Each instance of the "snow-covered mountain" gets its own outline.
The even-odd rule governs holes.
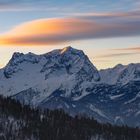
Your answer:
[[[140,81],[140,63],[134,64],[132,63],[128,65],[123,65],[119,64],[117,65],[113,68],[111,68],[103,70],[100,71],[100,75],[102,78],[102,82],[109,84],[120,84],[124,85],[130,82],[131,81]]]
[[[120,124],[124,123],[135,126],[138,125],[140,126],[140,95],[140,64],[131,64],[127,66],[120,65],[120,64],[113,68],[104,70],[98,71],[95,67],[90,61],[83,51],[75,49],[71,47],[65,47],[67,48],[55,50],[51,52],[41,55],[36,55],[32,53],[25,54],[19,53],[14,53],[11,59],[8,64],[4,68],[0,70],[0,94],[14,98],[19,100],[23,103],[32,105],[38,107],[54,109],[58,108],[62,108],[66,111],[73,115],[83,113],[88,115],[93,116],[100,121]]]
[[[1,94],[3,94],[7,96],[11,96],[16,94],[24,90],[27,90],[31,88],[40,93],[40,94],[31,99],[31,102],[37,105],[37,102],[40,102],[51,95],[56,89],[60,89],[60,88],[66,92],[63,96],[68,97],[72,96],[75,101],[77,98],[81,98],[87,94],[89,94],[84,90],[92,84],[90,83],[97,83],[100,79],[99,73],[89,60],[87,56],[82,52],[84,51],[74,49],[71,47],[67,47],[65,48],[61,50],[55,50],[46,54],[42,55],[37,55],[30,53],[23,55],[25,54],[19,53],[14,53],[11,59],[7,65],[6,67],[1,70],[0,79],[0,88]],[[79,94],[81,95],[77,95],[76,92]]]

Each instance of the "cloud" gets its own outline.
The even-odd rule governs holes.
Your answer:
[[[140,47],[127,47],[129,48],[124,48],[114,49],[112,50],[121,51],[136,51],[140,53]]]
[[[49,10],[50,8],[50,1],[40,0],[0,0],[0,11],[5,11],[3,12],[8,11],[29,11],[36,10],[40,10],[45,6],[44,10],[45,8],[46,10],[46,6]]]
[[[115,53],[102,55],[96,56],[96,58],[105,58],[116,57],[125,56],[136,55],[140,53],[134,52],[130,53],[124,52],[126,53]]]
[[[117,57],[124,56],[139,55],[140,53],[140,47],[138,46],[136,47],[132,47],[120,48],[110,49],[111,52],[113,51],[114,53],[108,53],[104,55],[105,54],[101,55],[96,56],[97,59],[102,58],[104,58]]]
[[[137,14],[133,17],[134,13],[127,13],[109,14],[111,13],[103,14],[92,14],[82,15],[74,17],[69,18],[65,18],[43,19],[35,20],[28,22],[27,22],[17,26],[8,32],[0,36],[0,45],[48,45],[62,43],[66,42],[71,41],[86,39],[95,39],[106,38],[131,36],[135,36],[140,35],[140,18],[140,14],[137,10]]]
[[[110,13],[111,12],[105,13],[84,13],[86,14],[82,13],[78,13],[80,14],[77,13],[77,17],[79,16],[80,17],[89,19],[88,18],[90,19],[95,18],[100,19],[117,18],[121,19],[122,18],[123,19],[124,17],[126,21],[126,18],[131,19],[129,18],[133,19],[131,18],[138,18],[136,19],[140,18],[140,10],[136,10],[134,11],[122,12],[112,13],[114,12]]]
[[[21,11],[39,10],[46,11],[50,11],[48,10],[51,6],[51,10],[53,7],[57,7],[57,9],[60,9],[61,7],[61,13],[62,11],[62,10],[68,13],[75,12],[82,12],[96,11],[109,11],[107,10],[116,11],[125,11],[137,9],[139,10],[140,2],[139,4],[138,0],[124,0],[116,1],[108,0],[110,1],[102,0],[103,1],[95,0],[96,1],[90,0],[85,0],[87,1],[81,0],[77,1],[73,0],[64,0],[60,1],[56,0],[0,0],[0,11]],[[58,12],[58,11],[59,10],[55,11]],[[70,5],[72,6],[69,6]],[[59,12],[60,14],[60,11]]]
[[[34,3],[38,3],[45,2],[45,0],[0,0],[0,6],[6,6],[4,7],[11,5],[11,6],[16,5],[24,4],[28,3],[29,4]]]

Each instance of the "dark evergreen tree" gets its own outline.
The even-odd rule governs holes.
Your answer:
[[[134,128],[131,128],[127,126],[114,126],[110,124],[103,124],[99,123],[93,118],[89,118],[86,116],[82,115],[78,115],[74,117],[69,116],[69,115],[62,110],[54,110],[52,111],[48,109],[46,110],[35,109],[30,107],[29,106],[20,104],[18,101],[0,96],[0,140],[96,140],[109,140],[140,140],[140,130],[138,127]]]

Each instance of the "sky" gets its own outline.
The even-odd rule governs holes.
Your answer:
[[[85,0],[60,0],[62,1],[54,0],[0,0],[0,68],[4,67],[8,62],[14,52],[24,52],[22,53],[32,52],[38,54],[42,54],[50,51],[54,49],[63,48],[67,46],[71,46],[78,49],[82,49],[92,62],[98,69],[102,69],[112,67],[118,64],[140,63],[140,2],[139,0]]]

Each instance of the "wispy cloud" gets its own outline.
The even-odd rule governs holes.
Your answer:
[[[140,46],[136,46],[138,47],[133,47],[121,48],[114,49],[112,50],[119,51],[135,51],[140,53]]]
[[[117,58],[128,56],[139,55],[140,53],[140,46],[135,46],[137,47],[131,47],[121,48],[109,49],[107,53],[105,54],[100,55],[96,56],[97,59],[104,58],[112,58],[110,57],[115,58],[119,57]]]
[[[38,10],[45,6],[49,8],[49,9],[51,8],[47,5],[51,2],[44,0],[0,0],[0,11],[25,11]]]
[[[111,53],[103,55],[99,55],[95,57],[98,58],[107,58],[114,57],[127,56],[139,54],[140,53],[134,52],[130,53],[124,52],[126,53]]]
[[[98,0],[85,0],[87,1],[81,0],[76,1],[74,0],[69,0],[71,1],[65,0],[60,0],[62,1],[54,0],[0,0],[0,11],[5,10],[5,11],[9,10],[13,11],[18,10],[25,10],[25,11],[30,9],[30,8],[35,10],[35,9],[39,10],[38,9],[46,10],[48,8],[52,7],[52,8],[56,6],[58,7],[58,9],[62,8],[61,10],[63,10],[63,8],[70,9],[74,7],[76,11],[82,10],[83,11],[90,11],[97,10],[97,12],[100,8],[100,11],[105,11],[109,10],[111,11],[118,10],[116,11],[123,10],[128,10],[128,8],[132,10],[134,9],[138,9],[139,8],[139,4],[138,0],[118,0],[120,1],[108,0],[109,1],[105,0],[100,1]],[[72,6],[69,6],[70,4]]]
[[[126,36],[135,36],[140,35],[140,14],[139,10],[134,12],[124,13],[118,13],[94,14],[92,13],[69,18],[65,18],[45,19],[35,20],[28,22],[22,24],[17,26],[10,31],[0,36],[0,44],[3,45],[48,45],[62,43],[66,42],[71,41],[86,39],[91,39],[98,38],[96,39],[105,38],[119,37]]]

